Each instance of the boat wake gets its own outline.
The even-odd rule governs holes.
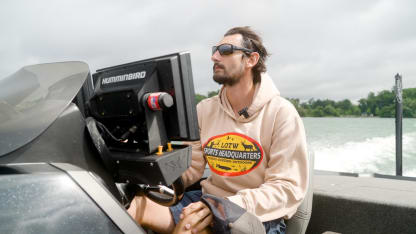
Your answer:
[[[343,172],[362,173],[376,173],[394,175],[396,170],[395,161],[395,135],[384,137],[377,137],[369,138],[359,142],[353,141],[347,142],[342,145],[333,147],[326,145],[319,144],[319,142],[311,142],[309,145],[315,153],[315,169],[322,170]],[[416,176],[416,132],[403,134],[403,176]]]

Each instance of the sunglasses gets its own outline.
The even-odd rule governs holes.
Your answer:
[[[220,54],[221,55],[228,55],[232,54],[235,50],[239,50],[244,52],[248,54],[254,52],[251,50],[246,48],[235,46],[231,44],[222,44],[218,46],[213,46],[212,49],[212,56],[218,49],[218,51]]]

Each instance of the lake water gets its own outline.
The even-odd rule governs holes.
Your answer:
[[[395,118],[303,118],[307,137],[308,147],[315,152],[315,169],[342,172],[365,173],[377,173],[395,175]],[[416,119],[403,119],[403,176],[416,176]]]

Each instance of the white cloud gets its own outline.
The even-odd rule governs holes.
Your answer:
[[[212,80],[212,64],[210,60],[210,47],[219,40],[228,28],[239,25],[250,25],[263,35],[266,46],[272,54],[268,62],[268,69],[284,97],[297,97],[305,101],[310,98],[353,99],[364,97],[371,91],[378,91],[391,88],[394,83],[394,75],[398,72],[403,73],[404,87],[416,87],[416,28],[412,25],[416,20],[416,1],[388,1],[376,0],[353,2],[345,0],[293,1],[184,1],[172,1],[164,3],[152,1],[49,1],[3,1],[0,10],[0,77],[5,77],[25,65],[36,63],[71,60],[82,60],[88,63],[92,71],[104,67],[180,51],[187,50],[191,52],[196,91],[204,94],[219,87]]]

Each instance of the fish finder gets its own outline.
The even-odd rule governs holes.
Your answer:
[[[96,148],[99,152],[108,170],[112,172],[118,183],[145,184],[149,186],[166,185],[172,185],[190,165],[191,159],[191,147],[177,142],[199,140],[199,131],[195,103],[195,94],[194,90],[190,56],[189,52],[183,52],[100,69],[92,76],[94,90],[87,104],[87,127]]]

